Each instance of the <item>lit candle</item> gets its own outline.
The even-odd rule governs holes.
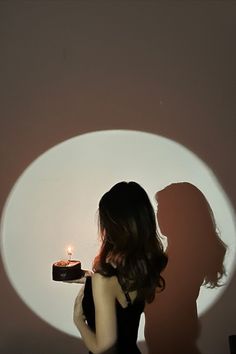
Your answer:
[[[71,260],[72,252],[72,247],[69,246],[67,249],[68,258],[69,262]]]

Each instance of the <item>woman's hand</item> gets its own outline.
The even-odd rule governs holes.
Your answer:
[[[84,276],[82,278],[71,280],[67,280],[63,281],[64,283],[79,284],[85,284],[86,278],[93,275],[93,272],[88,270],[85,270],[84,272]]]
[[[73,319],[75,324],[77,325],[81,322],[85,322],[86,319],[83,312],[82,303],[83,298],[84,294],[84,285],[80,290],[75,300],[74,306]]]

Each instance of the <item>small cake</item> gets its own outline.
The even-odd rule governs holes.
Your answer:
[[[81,269],[81,263],[80,261],[72,260],[63,260],[53,263],[52,272],[52,279],[55,281],[69,281],[79,279],[83,277],[85,273],[85,271]]]

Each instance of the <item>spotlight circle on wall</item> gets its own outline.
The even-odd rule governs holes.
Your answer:
[[[212,208],[223,240],[228,246],[226,261],[226,268],[229,279],[233,272],[235,256],[235,229],[232,209],[229,200],[210,168],[194,154],[183,146],[166,138],[144,132],[121,130],[113,130],[88,133],[73,138],[59,144],[47,151],[30,164],[16,182],[6,202],[1,222],[1,251],[6,273],[21,299],[41,318],[60,330],[72,335],[80,336],[72,323],[72,311],[74,298],[80,289],[80,285],[53,282],[51,278],[51,265],[56,260],[66,258],[66,248],[72,246],[73,258],[81,260],[83,268],[91,269],[92,261],[97,252],[99,245],[97,234],[97,211],[99,199],[111,186],[120,181],[128,181],[133,180],[141,184],[147,192],[155,208],[154,194],[172,182],[188,181],[195,185],[204,193]],[[202,287],[197,302],[199,316],[212,306],[227,286],[211,290]],[[142,317],[138,340],[143,340],[143,331],[144,321]]]

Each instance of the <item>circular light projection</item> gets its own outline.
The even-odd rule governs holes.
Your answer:
[[[225,266],[229,277],[233,273],[235,254],[235,231],[233,215],[230,204],[222,188],[209,168],[195,155],[180,144],[159,136],[143,132],[119,130],[88,133],[68,140],[54,147],[35,160],[24,172],[17,181],[12,190],[5,205],[1,223],[1,251],[6,271],[12,284],[23,301],[41,318],[60,330],[72,335],[80,336],[72,322],[72,311],[74,299],[81,285],[52,282],[51,269],[53,261],[67,258],[67,250],[70,246],[73,254],[72,258],[81,260],[83,269],[91,269],[92,261],[97,252],[99,245],[97,233],[97,211],[99,199],[114,184],[123,180],[133,180],[141,184],[147,192],[155,208],[155,193],[172,182],[188,181],[195,185],[204,193],[212,208],[223,240],[228,246]],[[202,287],[197,303],[199,315],[207,310],[219,297],[226,286],[212,290]],[[144,318],[142,318],[139,334],[139,340],[143,339]]]

